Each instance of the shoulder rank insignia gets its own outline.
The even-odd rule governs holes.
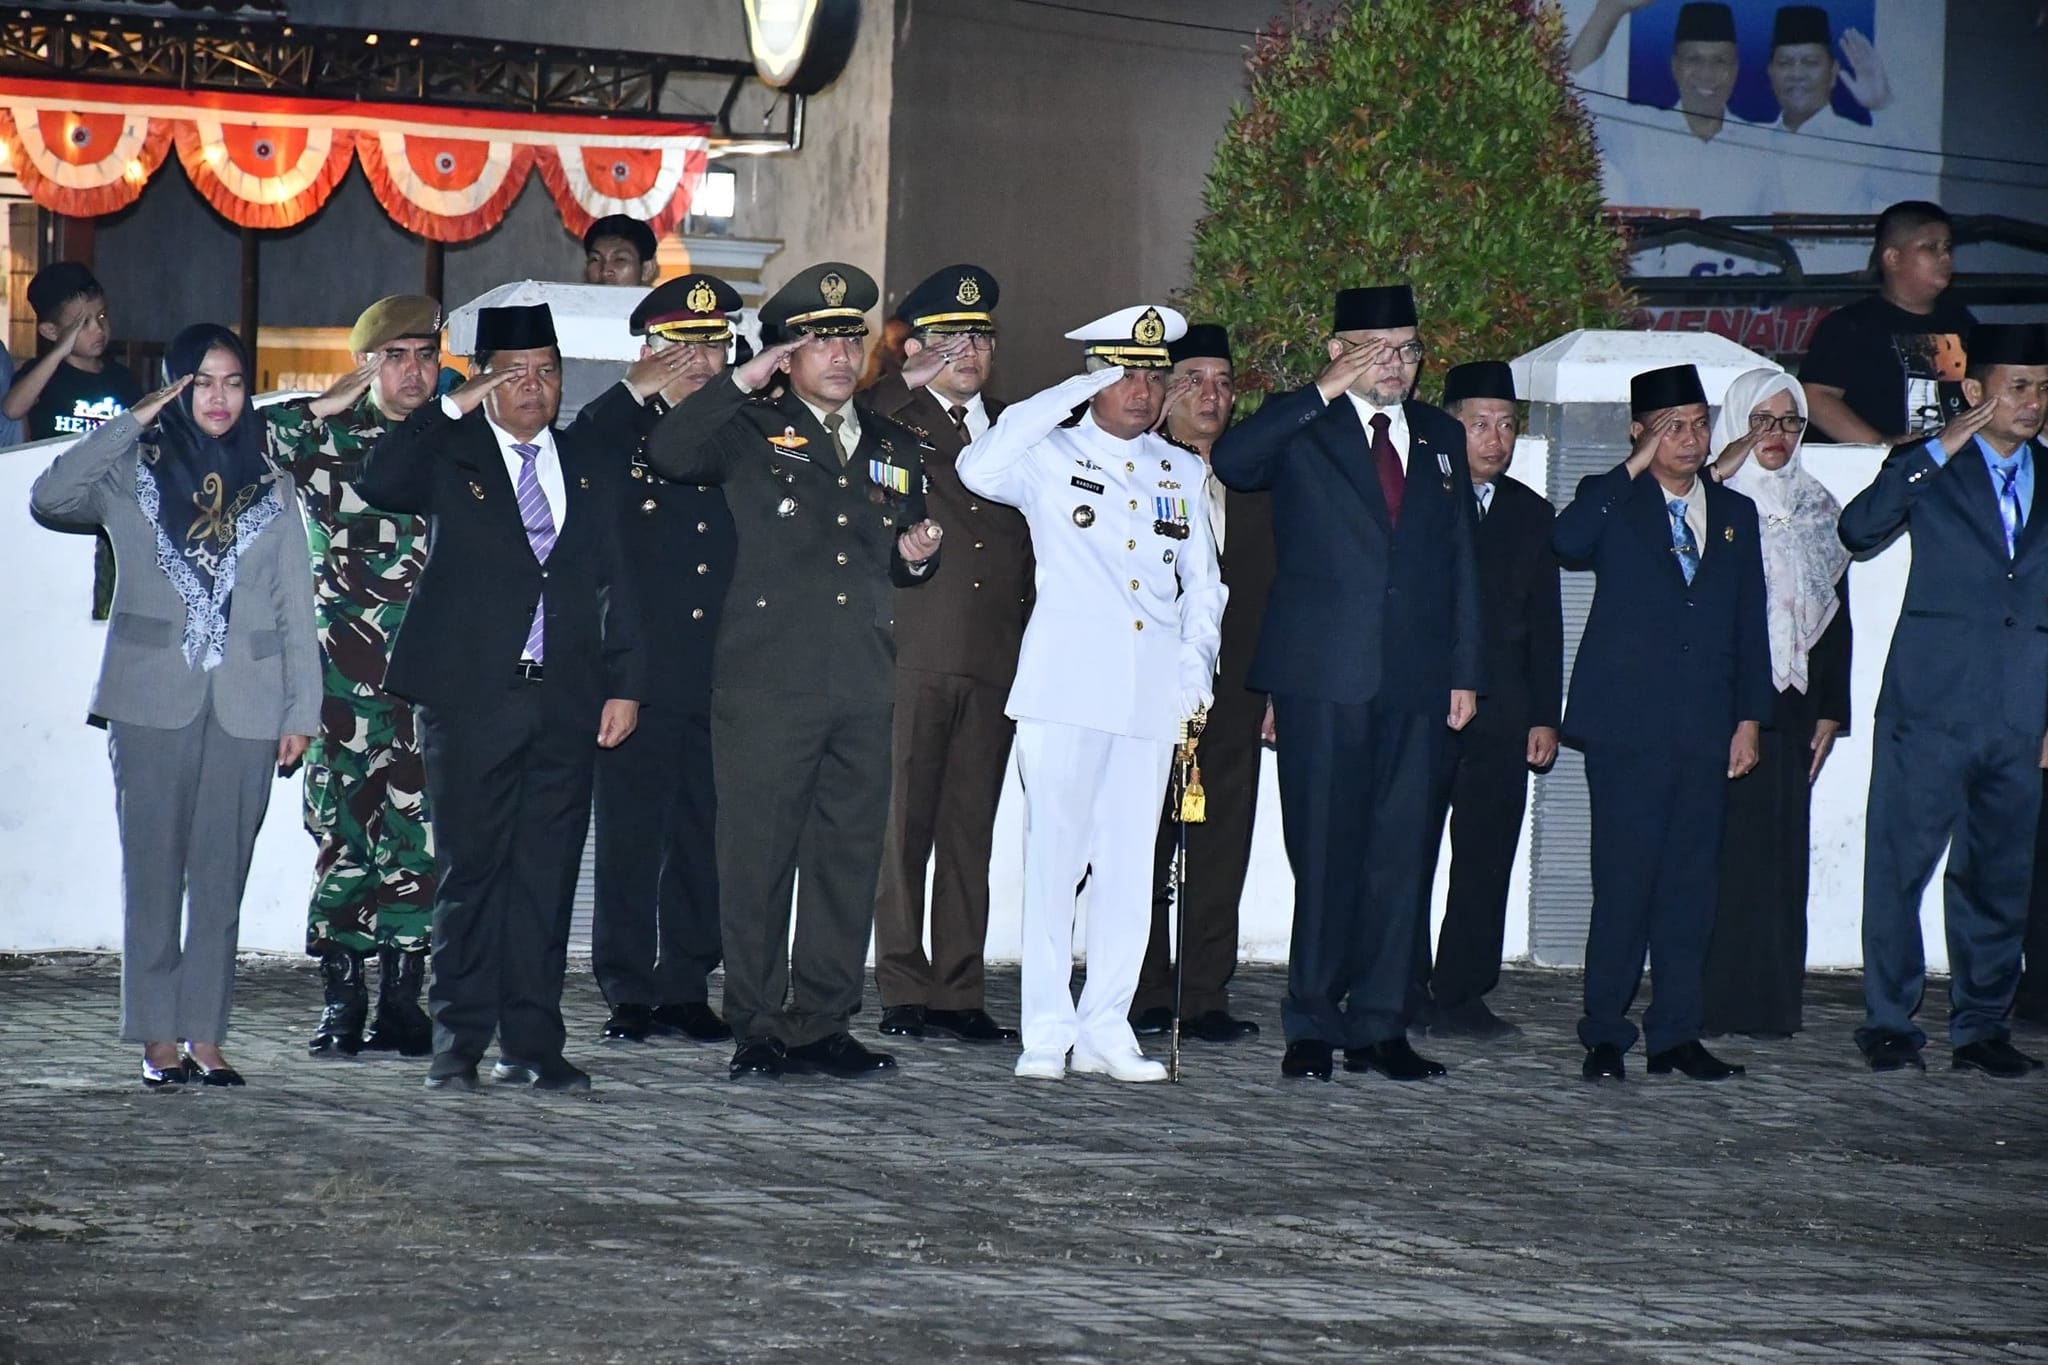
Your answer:
[[[910,491],[909,469],[879,460],[869,460],[868,468],[871,481],[878,486],[901,495],[908,495]]]

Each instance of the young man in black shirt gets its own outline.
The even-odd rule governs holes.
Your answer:
[[[1896,444],[1936,432],[1953,413],[1944,410],[1939,384],[1959,384],[1963,376],[1966,338],[1974,320],[1968,310],[1942,297],[1953,275],[1950,215],[1933,202],[1907,201],[1888,207],[1879,218],[1873,249],[1872,267],[1881,281],[1881,296],[1852,304],[1827,316],[1816,330],[1799,373],[1814,428],[1809,440],[1867,444]]]

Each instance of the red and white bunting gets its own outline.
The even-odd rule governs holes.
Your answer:
[[[524,187],[534,163],[534,148],[513,141],[461,139],[385,130],[359,132],[355,143],[358,159],[382,208],[395,223],[424,237],[441,242],[462,242],[481,236],[497,226]]]
[[[143,115],[49,107],[12,103],[0,106],[0,151],[30,197],[42,207],[68,216],[90,217],[117,212],[133,203],[167,154],[172,140],[172,123]]]
[[[208,115],[177,124],[175,139],[181,163],[194,186],[215,209],[237,226],[268,229],[291,227],[307,219],[324,204],[347,171],[356,134],[344,128],[295,126],[289,123],[232,123]]]
[[[539,171],[570,233],[579,237],[596,218],[622,213],[646,222],[658,238],[686,217],[692,200],[701,185],[708,160],[708,139],[701,137],[672,137],[659,139],[637,139],[631,144],[595,144],[536,147]]]

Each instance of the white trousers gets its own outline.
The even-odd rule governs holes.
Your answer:
[[[1022,1044],[1025,1051],[1065,1052],[1078,1044],[1103,1055],[1123,1055],[1138,1050],[1127,1018],[1150,932],[1155,842],[1172,759],[1172,744],[1050,722],[1019,719],[1014,745],[1025,799],[1024,893],[1021,954]],[[1076,888],[1086,874],[1089,908],[1085,930],[1086,982],[1077,1008],[1071,991]]]

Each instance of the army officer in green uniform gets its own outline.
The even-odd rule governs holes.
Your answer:
[[[865,313],[880,296],[872,277],[850,265],[828,261],[800,273],[762,306],[763,354],[703,385],[659,421],[647,445],[647,460],[664,478],[723,487],[737,531],[737,557],[715,648],[710,722],[717,807],[715,843],[725,967],[723,1010],[738,1043],[730,1069],[735,1080],[804,1071],[848,1078],[892,1069],[893,1058],[865,1047],[846,1030],[861,993],[889,794],[895,664],[894,589],[926,581],[938,568],[940,529],[926,518],[921,444],[911,432],[852,401],[864,360]],[[792,873],[798,880],[794,950],[789,946]],[[781,395],[764,396],[780,373]]]

